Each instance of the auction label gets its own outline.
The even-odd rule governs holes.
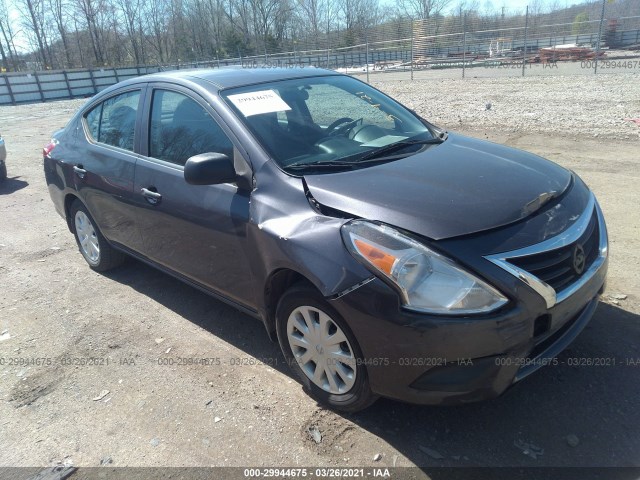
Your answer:
[[[229,100],[238,108],[245,117],[261,114],[292,110],[290,106],[273,90],[264,90],[255,92],[231,95],[228,96]]]

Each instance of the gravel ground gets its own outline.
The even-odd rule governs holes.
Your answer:
[[[601,138],[606,141],[613,139],[639,139],[640,135],[638,126],[627,119],[640,119],[640,74],[583,76],[555,76],[514,78],[420,79],[412,82],[406,73],[403,80],[389,79],[384,74],[372,78],[372,84],[435,123],[451,129],[480,130],[489,128],[506,132],[535,133]]]
[[[281,466],[419,466],[427,472],[438,466],[640,466],[639,356],[640,332],[640,204],[637,126],[622,122],[623,116],[640,116],[637,76],[592,79],[496,80],[488,84],[479,81],[387,82],[375,83],[442,126],[538,153],[576,171],[589,183],[602,204],[611,236],[611,259],[608,292],[587,329],[559,359],[561,364],[541,370],[494,401],[454,408],[419,407],[383,400],[358,415],[341,416],[320,408],[305,395],[286,369],[277,346],[269,341],[260,323],[135,260],[104,276],[89,269],[78,252],[71,234],[53,209],[44,181],[40,151],[52,131],[63,125],[82,100],[0,108],[0,127],[7,142],[9,179],[0,189],[0,363],[0,466],[47,466],[56,464],[126,466]],[[164,359],[220,357],[223,366],[164,365]],[[611,358],[616,366],[594,367],[575,363],[590,358]],[[44,363],[22,365],[20,359],[45,359]],[[87,357],[100,360],[98,365],[82,364]],[[322,435],[318,444],[309,433],[309,429]],[[621,131],[623,139],[611,141]]]

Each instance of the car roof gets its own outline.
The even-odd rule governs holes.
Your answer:
[[[331,75],[343,75],[334,71],[310,67],[304,68],[259,68],[226,67],[217,69],[195,69],[156,73],[136,78],[136,81],[146,82],[159,81],[173,81],[182,79],[188,81],[200,80],[210,83],[218,90],[234,87],[238,87],[273,81]]]

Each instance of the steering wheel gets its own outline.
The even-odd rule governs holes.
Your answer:
[[[355,122],[352,118],[348,117],[341,117],[335,121],[330,124],[327,128],[325,132],[327,136],[335,135],[342,131],[345,127],[338,128],[340,125],[353,123]]]

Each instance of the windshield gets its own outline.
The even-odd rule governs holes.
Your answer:
[[[393,100],[363,83],[348,76],[324,76],[267,83],[223,91],[223,96],[276,162],[284,169],[292,173],[321,173],[332,169],[359,168],[381,161],[389,161],[422,149],[424,144],[442,142],[416,116]]]

